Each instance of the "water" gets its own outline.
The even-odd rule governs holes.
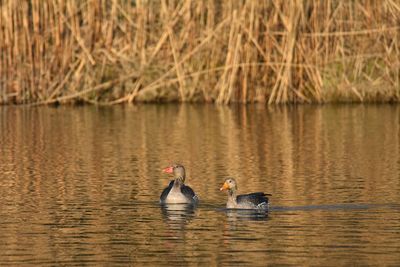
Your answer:
[[[400,261],[400,142],[399,105],[340,105],[291,107],[186,105],[144,105],[106,108],[89,107],[42,107],[36,108],[0,107],[0,265],[129,265],[133,266],[156,265],[264,266],[268,264],[329,266],[358,265],[398,265]],[[202,200],[196,209],[183,206],[160,207],[158,197],[171,178],[160,170],[173,162],[185,164],[188,173],[187,184],[193,187]],[[226,195],[218,190],[228,175],[236,178],[240,192],[264,191],[272,194],[270,213],[234,212],[225,210]]]

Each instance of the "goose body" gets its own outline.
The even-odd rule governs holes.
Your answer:
[[[270,196],[270,194],[266,194],[262,192],[250,193],[249,194],[237,195],[236,190],[237,192],[237,185],[236,180],[232,178],[228,178],[220,189],[221,191],[226,190],[228,191],[228,198],[226,206],[229,209],[250,209],[267,210],[269,206],[269,200],[267,196]]]
[[[185,168],[181,165],[177,164],[166,168],[163,171],[167,173],[173,173],[175,179],[170,182],[167,188],[165,188],[161,194],[160,199],[160,203],[165,204],[195,204],[198,202],[198,198],[193,189],[188,186],[184,184],[185,178]]]

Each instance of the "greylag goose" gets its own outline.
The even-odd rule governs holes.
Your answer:
[[[182,165],[178,164],[173,165],[163,169],[163,172],[175,175],[174,176],[174,180],[170,182],[168,187],[164,189],[160,197],[160,203],[165,204],[196,204],[198,201],[198,197],[192,189],[184,184],[186,175],[185,173],[185,169]]]
[[[229,209],[257,209],[268,210],[269,202],[267,196],[271,196],[270,194],[266,194],[262,192],[251,193],[249,194],[237,195],[236,190],[237,192],[237,185],[236,180],[232,178],[227,178],[223,185],[220,189],[221,191],[228,190],[228,200],[226,206]]]

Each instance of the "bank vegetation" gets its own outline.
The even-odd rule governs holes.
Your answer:
[[[235,102],[288,103],[318,103],[344,101],[367,102],[371,101],[396,102],[400,100],[400,0],[368,1],[326,0],[273,0],[230,0],[226,1],[216,0],[193,1],[189,0],[154,1],[148,0],[29,0],[25,1],[1,0],[0,5],[0,104],[20,104],[89,103],[103,105],[138,102],[163,101],[229,103]]]

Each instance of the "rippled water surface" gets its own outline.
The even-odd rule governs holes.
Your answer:
[[[288,107],[187,105],[143,105],[106,108],[90,107],[42,107],[38,108],[0,107],[0,265],[130,265],[135,266],[156,265],[264,266],[268,264],[333,266],[342,265],[396,265],[400,263],[400,109],[394,105],[341,105]],[[201,198],[200,205],[195,209],[179,205],[162,207],[158,203],[159,194],[172,178],[160,171],[174,161],[184,164],[188,172],[187,182]],[[272,194],[269,214],[244,211],[236,212],[224,210],[226,195],[218,190],[228,175],[237,178],[240,192],[264,191]]]

